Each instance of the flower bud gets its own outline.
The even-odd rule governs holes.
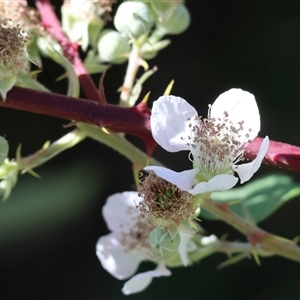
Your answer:
[[[190,23],[190,14],[186,7],[183,3],[175,3],[167,2],[152,1],[151,6],[153,10],[157,16],[156,22],[158,27],[162,28],[166,34],[175,34],[173,35],[179,34],[185,31],[188,27]]]
[[[101,61],[106,62],[117,64],[123,64],[127,59],[126,55],[130,52],[130,46],[127,38],[118,32],[113,30],[108,29],[103,31],[99,38],[98,47],[99,57]]]
[[[122,33],[126,35],[130,38],[138,39],[141,35],[147,35],[150,31],[153,25],[153,20],[150,11],[148,7],[145,3],[141,2],[130,1],[126,1],[121,3],[117,10],[116,14],[114,18],[114,24],[117,30]]]
[[[27,36],[26,32],[21,29],[19,25],[14,26],[12,21],[8,20],[5,25],[3,22],[0,26],[0,85],[0,91],[3,101],[5,101],[7,92],[11,89],[17,80],[17,76],[20,72],[24,71],[27,66],[28,59],[26,50]]]

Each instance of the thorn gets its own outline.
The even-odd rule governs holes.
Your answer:
[[[101,127],[101,129],[104,133],[109,134],[111,133],[104,127]]]
[[[252,254],[254,258],[254,259],[258,266],[261,266],[261,262],[260,261],[259,256],[254,248]]]
[[[149,98],[151,92],[149,91],[144,97],[141,102],[142,103],[146,104]]]
[[[21,160],[22,158],[21,154],[21,150],[22,144],[20,144],[17,146],[16,153],[16,160],[17,162]]]
[[[38,179],[42,177],[37,173],[31,169],[26,170],[26,169],[22,171],[21,174],[25,174],[27,172],[34,177],[38,178]]]
[[[170,80],[172,81],[170,82],[165,90],[163,95],[170,95],[172,89],[175,81],[174,80]]]
[[[102,74],[99,81],[99,93],[101,101],[101,103],[107,103],[107,101],[104,90],[104,78],[106,74],[106,70],[105,69],[102,73]]]

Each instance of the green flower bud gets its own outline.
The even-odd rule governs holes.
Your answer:
[[[158,27],[164,30],[166,34],[175,34],[173,35],[179,34],[183,32],[187,29],[190,24],[190,14],[185,5],[181,3],[162,2],[156,1],[151,1],[151,5],[153,9],[157,16],[156,22]]]
[[[126,55],[130,52],[130,46],[127,38],[118,32],[113,30],[108,29],[104,30],[100,36],[98,44],[98,49],[100,61],[112,63],[116,64],[120,64],[124,63],[127,59]]]
[[[16,81],[17,77],[20,72],[24,71],[27,66],[28,61],[26,49],[27,39],[27,35],[25,31],[21,30],[19,25],[14,26],[12,21],[8,20],[6,24],[1,24],[0,27],[0,85],[0,91],[3,101],[5,101],[7,92],[12,88]]]
[[[177,251],[180,244],[180,237],[176,229],[165,231],[160,228],[155,228],[150,232],[149,237],[149,242],[152,252],[156,255],[162,257],[167,257],[171,255],[176,251]]]
[[[140,36],[147,35],[150,31],[153,25],[153,20],[150,11],[148,7],[145,3],[132,1],[126,1],[121,3],[117,10],[116,14],[114,18],[114,24],[117,30],[122,33],[126,35],[130,38],[138,39]]]

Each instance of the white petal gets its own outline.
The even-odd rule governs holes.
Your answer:
[[[112,195],[108,197],[105,205],[103,206],[102,211],[103,217],[110,231],[118,231],[127,232],[133,227],[136,222],[136,218],[138,218],[140,214],[139,210],[135,208],[135,203],[139,203],[141,200],[137,192],[125,192],[121,193],[117,193]]]
[[[161,96],[158,100],[154,101],[152,109],[150,121],[152,133],[154,139],[161,147],[170,152],[175,152],[183,150],[187,150],[190,148],[186,145],[186,141],[182,140],[181,137],[186,138],[190,133],[189,123],[188,118],[192,118],[198,115],[196,110],[188,102],[183,99],[179,97],[171,96]]]
[[[230,89],[229,91],[225,92],[218,97],[213,104],[211,108],[211,116],[217,118],[223,119],[224,115],[224,111],[227,111],[229,115],[229,120],[232,121],[235,126],[238,126],[237,122],[244,121],[244,130],[240,132],[243,138],[246,133],[250,133],[250,140],[253,140],[257,135],[260,130],[260,116],[259,112],[254,95],[248,92],[244,91],[240,89]],[[253,129],[251,132],[247,132],[249,128]],[[245,142],[248,138],[241,140],[241,142]]]
[[[232,175],[226,174],[222,174],[214,177],[207,182],[203,182],[199,183],[192,189],[188,191],[190,193],[194,195],[198,194],[202,194],[207,192],[228,190],[234,186],[235,186],[238,181],[238,178]]]
[[[199,169],[197,168],[192,169],[181,172],[177,172],[163,167],[157,166],[148,166],[143,169],[147,170],[151,170],[153,171],[160,177],[175,185],[182,190],[186,191],[190,189],[191,189],[194,179],[196,175],[199,171]]]
[[[138,274],[134,276],[123,285],[122,292],[126,295],[127,295],[140,292],[147,288],[150,284],[152,281],[154,277],[169,276],[171,275],[171,271],[166,268],[163,262],[161,262],[154,271],[150,271]]]
[[[249,180],[253,175],[259,168],[262,162],[262,161],[267,153],[269,146],[269,139],[267,135],[262,142],[257,157],[251,162],[239,165],[234,166],[234,169],[240,178],[240,182],[243,183]]]
[[[118,233],[113,233],[100,237],[96,245],[96,253],[101,263],[103,268],[116,278],[122,280],[120,279],[125,279],[131,276],[136,272],[140,262],[144,260],[143,255],[136,251],[125,251],[121,243],[122,236]]]
[[[182,232],[181,231],[179,232],[180,236],[180,244],[178,249],[180,257],[184,266],[185,266],[189,265],[189,261],[187,253],[188,253],[188,245],[192,237],[192,235],[188,233]]]

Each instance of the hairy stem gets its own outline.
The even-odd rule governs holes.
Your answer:
[[[116,132],[121,132],[134,135],[143,138],[153,139],[150,130],[149,115],[139,111],[136,107],[130,108],[126,108],[114,105],[100,103],[83,99],[70,97],[58,94],[32,90],[18,87],[15,87],[9,91],[6,101],[0,100],[0,106],[47,115],[60,118],[93,124],[99,126],[104,126]]]
[[[86,137],[85,133],[79,130],[80,129],[75,129],[62,137],[58,140],[52,143],[48,146],[44,147],[35,153],[26,157],[21,157],[19,153],[17,156],[17,160],[19,169],[25,172],[32,169],[37,167],[43,164],[60,153],[74,146],[82,141]]]
[[[248,257],[252,254],[253,250],[253,246],[249,243],[243,242],[232,242],[224,241],[216,239],[216,240],[209,244],[199,248],[199,249],[189,254],[189,257],[192,261],[197,262],[206,257],[216,253],[224,253],[230,256],[230,255],[239,253],[244,255],[239,256],[238,259],[242,259],[243,258]],[[256,249],[257,253],[262,256],[271,256],[272,254],[262,250],[263,249],[257,248]],[[236,260],[231,258],[233,263],[234,262]]]
[[[152,165],[162,165],[158,161],[153,158],[149,158],[147,155],[125,139],[124,137],[119,134],[112,133],[108,133],[102,130],[98,127],[84,123],[78,123],[77,126],[79,128],[83,131],[85,135],[102,143],[110,147],[118,152],[130,160],[134,165],[134,166],[140,170],[150,163]]]
[[[270,141],[270,146],[266,155],[263,162],[270,165],[277,166],[277,167],[294,171],[300,172],[300,147],[292,145],[285,143],[274,141]],[[263,139],[258,137],[250,143],[246,149],[244,156],[249,159],[252,160],[255,158],[259,150],[261,143]]]

